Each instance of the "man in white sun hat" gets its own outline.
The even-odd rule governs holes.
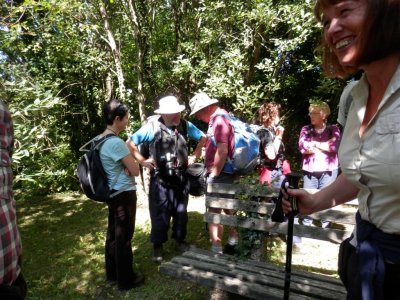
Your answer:
[[[225,116],[230,115],[227,111],[221,108],[217,104],[219,100],[210,98],[206,93],[202,92],[195,95],[190,101],[191,115],[195,115],[196,118],[208,124],[207,136],[213,138],[208,138],[205,147],[205,165],[207,169],[208,176],[207,183],[233,183],[235,179],[235,175],[223,172],[227,158],[231,157],[234,149],[234,136],[233,129],[229,120]],[[222,247],[223,225],[208,224],[210,238],[212,242],[211,250],[216,253],[235,254],[237,242],[237,230],[233,227],[230,228],[228,241],[223,250]],[[210,211],[216,213],[221,213],[221,209],[215,209],[211,208]],[[233,214],[233,210],[223,210],[227,214]]]
[[[186,107],[180,104],[175,96],[168,96],[159,100],[159,108],[154,111],[158,116],[151,117],[150,121],[129,137],[127,144],[135,158],[142,166],[150,169],[149,204],[151,223],[151,232],[150,239],[153,244],[153,261],[161,263],[163,251],[162,246],[168,239],[168,232],[171,218],[173,219],[172,228],[172,237],[176,242],[176,250],[182,252],[188,250],[189,246],[185,241],[188,218],[187,212],[188,192],[188,180],[184,174],[188,165],[192,164],[200,157],[202,148],[206,140],[206,135],[189,121],[181,120],[181,113]],[[187,139],[198,141],[197,146],[192,155],[188,155]],[[138,145],[147,145],[147,151],[139,152]]]

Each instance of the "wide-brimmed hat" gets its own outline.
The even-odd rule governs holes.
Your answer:
[[[219,101],[216,99],[211,99],[206,93],[202,92],[195,95],[195,96],[190,99],[190,103],[189,103],[191,110],[190,116],[191,115],[192,115],[206,107],[216,103]]]
[[[157,114],[173,114],[181,112],[185,109],[184,105],[179,104],[178,99],[174,96],[168,96],[161,98],[159,101],[159,108],[154,111]]]

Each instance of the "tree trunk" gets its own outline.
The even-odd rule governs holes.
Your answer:
[[[154,5],[152,6],[146,7],[146,2],[136,3],[136,1],[130,0],[125,0],[123,3],[132,26],[133,39],[134,39],[137,51],[137,62],[136,66],[137,84],[137,93],[136,97],[141,121],[143,124],[147,118],[145,107],[145,96],[143,86],[144,86],[145,70],[147,51],[147,41],[151,32],[155,11],[155,3],[149,3]],[[147,169],[143,169],[142,176],[138,176],[138,198],[142,203],[147,200],[146,189],[149,185],[149,173]],[[143,8],[147,15],[142,17],[138,9],[138,5]],[[147,17],[151,15],[151,19]],[[146,31],[142,29],[146,27]]]
[[[120,52],[117,48],[115,40],[109,24],[106,8],[102,5],[100,7],[100,13],[102,17],[104,24],[104,28],[106,32],[107,36],[107,42],[111,50],[114,61],[115,68],[118,80],[119,88],[119,96],[122,101],[124,101],[126,97],[126,89],[124,83],[124,77],[121,60],[121,56]]]

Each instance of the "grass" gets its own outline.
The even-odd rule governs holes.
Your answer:
[[[21,233],[23,246],[23,264],[22,271],[28,285],[28,300],[47,299],[74,299],[94,299],[98,300],[113,299],[144,299],[148,300],[159,299],[189,299],[197,300],[210,298],[210,289],[187,281],[169,277],[159,273],[159,266],[151,262],[152,246],[149,240],[150,227],[148,223],[136,226],[133,242],[135,269],[145,275],[145,284],[138,288],[125,292],[121,292],[106,283],[104,265],[104,244],[107,225],[107,206],[90,200],[78,193],[67,193],[44,196],[30,196],[24,193],[16,196],[19,228]],[[205,229],[202,213],[194,212],[189,212],[189,219],[187,241],[200,248],[208,249],[210,245],[208,235]],[[284,261],[285,245],[279,238],[268,239],[267,248],[267,260],[282,265]],[[335,275],[337,271],[331,271],[315,268],[315,262],[308,263],[314,256],[305,254],[307,265],[298,265],[293,267],[312,271]],[[164,259],[167,261],[178,254],[174,249],[174,243],[170,240],[164,246]]]
[[[28,285],[28,299],[149,299],[206,299],[209,293],[209,289],[189,282],[161,275],[158,271],[158,266],[151,261],[152,248],[149,239],[149,225],[136,226],[133,243],[135,268],[145,275],[145,285],[127,292],[120,292],[106,283],[104,265],[104,243],[107,224],[107,209],[105,205],[89,200],[77,193],[68,193],[45,196],[38,196],[16,195],[18,214],[18,221],[23,243],[23,273]],[[190,211],[189,216],[188,234],[187,241],[199,247],[208,247],[208,240],[201,214]],[[165,246],[165,259],[168,260],[177,254],[173,249],[173,242],[169,241]]]

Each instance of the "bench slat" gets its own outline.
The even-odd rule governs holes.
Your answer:
[[[239,184],[212,183],[207,185],[207,193],[216,193],[220,194],[233,195],[246,194],[247,196],[266,197],[277,197],[279,193],[279,189],[266,186],[268,185],[257,185],[257,188],[250,188],[249,190],[249,185]]]
[[[222,208],[225,209],[240,210],[259,213],[262,214],[266,214],[270,215],[275,208],[275,204],[273,203],[261,202],[241,200],[235,199],[207,196],[206,201],[206,207]]]
[[[287,223],[278,223],[267,220],[252,218],[247,218],[243,219],[240,217],[232,215],[227,215],[211,213],[205,213],[204,220],[207,223],[221,224],[233,227],[239,227],[248,229],[281,234],[282,235],[286,235],[287,231]],[[306,226],[295,224],[293,229],[294,235],[307,238],[311,238],[320,240],[329,241],[333,243],[339,243],[351,235],[351,230],[345,230],[330,228],[323,228]]]
[[[192,248],[190,251],[186,252],[180,257],[176,257],[170,262],[162,264],[160,268],[160,272],[173,276],[191,280],[204,285],[218,288],[254,299],[282,299],[284,280],[284,273],[281,268],[275,265],[264,263],[255,266],[244,261],[238,260],[226,255],[213,255],[206,251]],[[305,272],[292,272],[290,299],[307,299],[311,298],[330,299],[345,299],[345,291],[339,280],[324,275],[316,276],[312,278]]]
[[[249,271],[255,274],[257,279],[259,275],[268,275],[268,277],[282,278],[284,275],[284,269],[280,266],[275,264],[248,259],[238,258],[233,256],[212,254],[206,250],[193,247],[189,251],[182,254],[183,257],[192,258],[196,260],[205,261],[225,267],[233,264],[236,269],[244,271]],[[299,270],[292,270],[292,274],[294,277],[294,282],[302,284],[313,284],[313,281],[317,281],[317,286],[320,287],[321,283],[326,284],[328,289],[332,289],[330,285],[334,286],[333,290],[338,289],[343,292],[344,288],[340,280],[336,278],[324,275],[316,274]],[[281,287],[281,284],[277,285]]]
[[[238,210],[263,214],[271,215],[275,207],[275,203],[270,203],[226,198],[215,197],[211,196],[206,196],[206,207],[220,208],[227,209]],[[338,208],[334,209],[326,210],[315,213],[309,216],[311,218],[315,220],[322,220],[344,224],[355,225],[355,209],[340,210],[342,209]]]

